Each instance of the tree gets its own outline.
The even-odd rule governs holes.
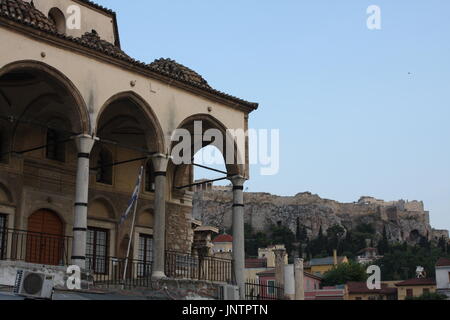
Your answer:
[[[407,297],[406,300],[446,300],[447,298],[447,296],[436,292],[427,292],[429,293],[425,293],[418,297]]]
[[[340,225],[333,225],[333,226],[327,229],[328,247],[328,251],[331,252],[335,249],[338,249],[340,244],[341,240],[345,233],[345,229]]]
[[[388,241],[386,226],[384,226],[383,231],[382,239],[379,242],[377,247],[378,249],[379,254],[383,255],[389,252],[389,239]]]
[[[292,256],[293,246],[294,243],[296,238],[294,233],[287,227],[282,225],[278,226],[276,225],[272,225],[269,230],[270,236],[269,240],[271,245],[284,244],[286,248],[286,250],[289,256]]]
[[[367,281],[368,275],[364,266],[355,262],[351,261],[348,263],[343,263],[336,266],[332,269],[324,274],[323,283],[326,286],[342,285],[352,281],[357,282],[363,282]]]

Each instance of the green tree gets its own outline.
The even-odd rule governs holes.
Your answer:
[[[379,254],[382,255],[383,255],[389,252],[389,242],[387,234],[386,226],[384,226],[383,230],[382,239],[378,242],[378,246],[377,246]]]
[[[327,286],[342,285],[352,281],[358,282],[362,282],[367,281],[368,275],[366,272],[366,268],[362,265],[355,262],[351,261],[348,263],[344,263],[340,264],[324,274],[323,284]]]
[[[293,245],[296,239],[296,237],[294,233],[287,227],[282,225],[278,226],[276,225],[272,225],[269,230],[270,236],[269,240],[271,245],[283,244],[285,245],[287,253],[291,256],[292,256],[293,250]]]
[[[447,298],[447,296],[436,292],[432,293],[433,292],[427,292],[429,293],[424,293],[424,294],[418,297],[407,297],[406,300],[446,300]]]

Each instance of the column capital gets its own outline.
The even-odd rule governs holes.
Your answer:
[[[244,177],[239,175],[236,175],[231,177],[227,180],[230,180],[234,187],[243,187],[245,183],[248,180]]]
[[[299,269],[303,269],[304,267],[304,259],[300,258],[296,258],[294,262],[295,268]]]
[[[75,137],[74,137],[79,154],[80,153],[86,154],[90,154],[94,145],[96,141],[99,141],[99,138],[97,137],[85,134],[82,134]]]
[[[166,172],[167,170],[168,165],[169,161],[172,158],[168,155],[162,154],[160,153],[156,153],[158,154],[154,154],[149,157],[152,161],[154,168],[155,172]]]

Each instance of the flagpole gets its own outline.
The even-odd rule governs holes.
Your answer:
[[[131,226],[131,231],[130,233],[128,246],[126,258],[125,263],[123,278],[123,287],[125,286],[126,276],[128,266],[129,256],[131,248],[131,244],[132,242],[135,224],[136,215],[137,207],[138,202],[141,189],[142,180],[143,168],[142,166],[141,169],[140,173],[141,177],[139,182],[138,191],[135,203],[133,218]]]

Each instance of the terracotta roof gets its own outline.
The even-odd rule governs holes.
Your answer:
[[[60,39],[66,41],[79,45],[85,48],[91,49],[113,58],[119,59],[145,71],[150,71],[200,89],[221,98],[228,100],[234,104],[241,105],[253,110],[258,109],[258,104],[241,99],[211,88],[203,78],[192,70],[172,60],[166,59],[160,59],[150,64],[147,64],[134,59],[127,55],[120,49],[120,45],[117,32],[117,42],[115,48],[111,47],[113,44],[107,45],[104,40],[99,41],[89,36],[77,38],[58,33],[53,22],[49,19],[41,12],[28,3],[22,0],[0,0],[0,18],[2,17],[43,32]],[[97,5],[89,1],[79,0],[85,3],[114,14],[114,12]]]
[[[195,83],[201,86],[211,89],[211,88],[205,79],[197,73],[181,64],[180,64],[173,60],[169,59],[160,58],[149,64],[150,67],[160,72],[166,73],[169,76],[184,80],[184,81],[189,82]]]
[[[222,234],[218,236],[212,241],[215,243],[226,243],[231,242],[233,241],[233,237],[230,235],[226,234]]]
[[[267,266],[267,259],[246,259],[245,262],[245,268],[266,268]]]
[[[80,38],[78,38],[81,44],[88,46],[93,49],[104,53],[111,56],[114,56],[121,59],[131,59],[131,57],[129,56],[117,46],[114,45],[107,41],[101,39],[97,32],[93,29],[91,32],[87,32]]]
[[[38,10],[30,3],[19,0],[0,0],[0,15],[23,24],[29,25],[36,28],[54,33],[56,33],[56,27],[53,21],[46,17],[42,12]]]
[[[445,267],[450,266],[450,259],[446,258],[440,258],[436,264],[436,267]]]
[[[349,294],[394,294],[397,292],[397,288],[390,287],[386,284],[381,284],[381,289],[374,289],[372,290],[367,287],[367,283],[365,282],[348,282],[347,285],[348,290]]]
[[[413,286],[432,285],[436,285],[436,283],[435,279],[420,278],[416,278],[414,279],[410,279],[396,284],[396,286]]]

